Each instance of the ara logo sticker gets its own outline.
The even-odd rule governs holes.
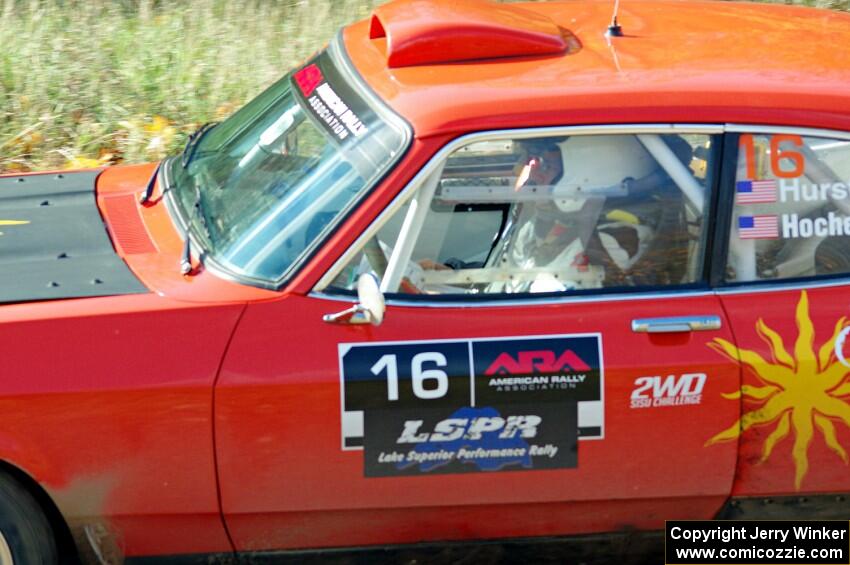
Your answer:
[[[486,375],[506,375],[556,373],[561,370],[590,371],[590,366],[571,350],[566,350],[558,356],[552,350],[540,350],[536,351],[519,351],[515,359],[510,353],[501,353],[485,372]]]
[[[847,318],[842,318],[836,321],[830,337],[817,341],[814,325],[809,314],[808,294],[802,290],[796,309],[797,336],[782,336],[760,319],[756,324],[755,331],[769,346],[767,353],[738,347],[718,337],[706,345],[758,377],[758,384],[743,384],[742,389],[721,395],[730,401],[739,402],[743,397],[743,413],[739,421],[707,440],[707,446],[726,441],[737,441],[740,435],[753,428],[762,428],[771,431],[764,442],[761,461],[768,461],[775,447],[787,439],[793,441],[793,448],[789,451],[795,467],[794,486],[799,491],[809,470],[809,449],[813,439],[819,435],[827,448],[846,463],[848,459],[847,453],[838,438],[836,423],[850,428],[850,369],[841,363],[841,356],[836,354],[836,345],[848,325]],[[790,352],[785,346],[788,339],[794,339],[794,347]]]
[[[366,476],[385,476],[401,473],[419,473],[431,467],[418,465],[422,457],[437,457],[443,473],[489,470],[471,462],[503,444],[505,449],[526,449],[530,469],[574,466],[574,443],[579,439],[602,438],[604,431],[603,378],[601,335],[593,334],[552,336],[396,342],[339,345],[340,360],[343,450],[364,449]],[[498,469],[509,467],[499,458]],[[536,463],[549,456],[550,463]],[[468,450],[480,450],[475,457]]]
[[[689,373],[691,374],[660,376],[647,376],[637,378],[634,383],[635,387],[631,395],[631,408],[644,408],[701,404],[702,393],[707,377],[705,373]]]
[[[476,389],[482,402],[496,404],[503,395],[519,395],[529,399],[545,401],[565,393],[579,401],[601,400],[601,349],[598,336],[566,336],[562,338],[532,339],[516,339],[508,341],[476,341],[472,346],[476,377]]]
[[[350,132],[356,137],[360,137],[369,130],[363,123],[355,112],[351,110],[348,106],[328,83],[324,83],[316,88],[317,96],[311,96],[308,101],[318,115],[324,119],[341,140],[347,137]],[[328,114],[333,114],[331,118]]]

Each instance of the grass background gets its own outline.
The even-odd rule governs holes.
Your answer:
[[[0,172],[71,168],[156,160],[181,148],[187,135],[203,122],[222,119],[329,40],[340,26],[366,16],[380,0],[290,0],[279,2],[264,0],[0,0]],[[850,0],[796,0],[785,2],[850,11]]]

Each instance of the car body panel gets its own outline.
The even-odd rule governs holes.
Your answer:
[[[42,485],[82,544],[95,537],[122,556],[300,549],[661,529],[665,519],[708,519],[735,498],[850,492],[846,466],[847,385],[819,390],[820,395],[780,394],[771,371],[843,365],[840,321],[847,311],[845,279],[828,287],[780,289],[769,285],[710,290],[707,276],[689,288],[579,297],[524,298],[498,303],[404,303],[391,299],[383,325],[330,325],[321,318],[352,306],[356,297],[314,291],[314,287],[427,164],[453,140],[472,132],[553,126],[671,124],[714,124],[720,136],[729,123],[850,130],[849,15],[781,6],[660,0],[625,3],[618,14],[625,36],[605,39],[612,3],[604,1],[512,5],[549,20],[580,43],[565,54],[388,67],[386,38],[371,36],[369,19],[347,27],[338,40],[363,84],[408,122],[415,135],[404,155],[279,291],[261,289],[221,275],[192,247],[192,273],[179,271],[186,236],[183,221],[167,206],[163,175],[151,180],[156,165],[116,167],[101,171],[96,184],[97,206],[116,253],[150,293],[3,305],[0,314],[5,374],[0,383],[0,458]],[[343,381],[345,352],[375,343],[507,341],[530,336],[546,339],[598,336],[604,365],[603,438],[578,440],[576,467],[414,476],[366,477],[365,452],[346,448]],[[669,334],[636,334],[629,325],[636,318],[718,315],[720,330]],[[698,402],[631,407],[643,392],[692,374],[706,375]],[[447,28],[405,19],[407,42]],[[421,0],[411,0],[384,10],[388,18]],[[149,203],[138,202],[150,179],[155,190]],[[722,273],[724,257],[715,256],[714,271]],[[718,230],[730,211],[720,206]],[[444,55],[436,50],[425,53],[432,62]],[[731,199],[731,186],[723,186],[721,198]]]
[[[152,200],[145,204],[138,203],[141,194],[155,168],[155,164],[109,168],[98,179],[98,203],[106,225],[119,253],[134,273],[154,292],[181,301],[222,304],[274,298],[278,294],[224,279],[209,272],[197,259],[197,252],[193,253],[195,270],[192,276],[184,276],[179,269],[184,242],[181,233],[176,227],[163,198],[163,188],[158,181]]]
[[[5,305],[0,312],[0,330],[3,334],[5,374],[20,377],[0,380],[0,401],[5,406],[0,441],[4,460],[27,473],[48,492],[83,547],[91,536],[104,539],[104,549],[125,556],[231,550],[219,511],[212,436],[213,386],[227,344],[244,307],[245,294],[256,296],[265,292],[207,275],[194,279],[210,281],[205,287],[179,274],[180,238],[163,205],[150,215],[154,218],[142,224],[137,198],[152,170],[151,166],[109,168],[98,176],[97,197],[101,215],[118,252],[134,273],[155,292],[79,299],[46,301]],[[109,199],[124,198],[124,209],[110,206]],[[167,295],[174,287],[183,291]]]
[[[739,355],[743,372],[743,394],[741,398],[744,428],[739,440],[739,461],[733,493],[738,496],[761,496],[794,493],[850,493],[850,477],[846,471],[846,448],[850,442],[850,406],[848,402],[848,387],[839,385],[848,371],[846,355],[850,353],[839,339],[849,311],[846,286],[816,288],[742,290],[721,295],[724,306],[734,325],[737,347],[724,354]],[[724,430],[717,429],[714,438]]]
[[[369,38],[368,22],[361,22],[344,29],[345,45],[354,65],[377,94],[412,124],[418,136],[512,127],[594,123],[687,122],[750,122],[850,129],[846,111],[848,70],[843,47],[850,39],[848,14],[794,7],[747,4],[720,4],[675,1],[633,2],[620,7],[619,18],[625,36],[607,39],[604,35],[611,18],[611,2],[562,2],[522,4],[525,9],[544,15],[577,36],[583,48],[567,56],[511,58],[480,63],[474,62],[389,69],[379,43]],[[810,61],[817,60],[818,72],[813,74]]]
[[[211,417],[213,385],[222,355],[242,309],[240,305],[205,308],[178,303],[150,294],[8,306],[2,310],[0,328],[4,345],[4,373],[9,376],[0,383],[3,459],[27,472],[46,489],[72,527],[101,524],[119,540],[123,553],[130,555],[166,550],[175,553],[230,547],[218,514]],[[189,527],[196,535],[175,536],[172,526]]]
[[[739,387],[739,370],[735,364],[717,356],[703,344],[709,334],[732,339],[727,324],[718,332],[660,335],[632,333],[630,323],[633,318],[722,313],[719,302],[711,293],[698,293],[690,297],[634,300],[498,307],[389,307],[382,326],[332,326],[321,321],[322,315],[341,309],[345,303],[318,297],[289,297],[281,301],[249,306],[233,340],[216,391],[216,428],[223,511],[237,550],[342,545],[403,543],[424,535],[422,529],[411,530],[423,508],[432,513],[453,508],[473,524],[487,523],[495,505],[524,504],[530,516],[544,516],[547,504],[566,510],[572,503],[578,508],[593,502],[601,513],[594,531],[612,531],[626,526],[622,520],[662,527],[664,516],[653,513],[649,501],[665,499],[670,516],[711,518],[731,486],[736,460],[736,446],[728,443],[710,451],[704,447],[703,426],[738,417],[738,407],[719,398],[720,391]],[[337,344],[576,334],[591,334],[600,333],[604,360],[604,439],[579,440],[578,468],[550,470],[456,474],[434,477],[364,478],[364,458],[361,451],[343,451],[340,446],[340,380]],[[697,371],[708,373],[702,405],[629,409],[638,377],[654,375],[663,367],[664,377]],[[341,532],[335,522],[322,523],[319,517],[328,511],[354,517],[366,511],[392,512],[397,527],[377,528],[358,520]],[[473,539],[483,535],[532,535],[527,523],[510,521],[493,530],[477,528],[445,530],[444,539]],[[547,534],[573,534],[588,530],[576,513],[572,519],[548,521]],[[316,516],[310,528],[292,530],[290,525],[297,516]],[[297,315],[298,325],[287,322]],[[263,520],[270,526],[256,528]],[[629,514],[642,507],[641,515]]]
[[[436,63],[454,62],[517,56],[563,55],[572,47],[578,47],[573,37],[561,29],[549,18],[513,5],[504,5],[484,11],[478,2],[435,3],[427,1],[389,3],[376,8],[370,20],[369,35],[370,39],[379,41],[386,54],[387,67],[418,66]]]

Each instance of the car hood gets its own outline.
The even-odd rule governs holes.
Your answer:
[[[172,210],[168,206],[159,182],[155,181],[153,193],[146,203],[140,203],[140,197],[158,170],[156,163],[125,165],[105,168],[96,180],[97,204],[112,245],[135,277],[158,298],[200,304],[228,304],[280,298],[283,293],[249,286],[211,272],[198,257],[204,252],[193,245],[191,249],[193,269],[189,274],[182,274],[181,264],[184,259],[184,238]]]
[[[0,177],[0,299],[1,303],[141,293],[149,292],[115,252],[96,204],[95,183],[100,171],[84,171]]]

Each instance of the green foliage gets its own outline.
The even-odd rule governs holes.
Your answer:
[[[340,26],[364,17],[383,0],[288,0],[280,3],[261,0],[0,0],[0,172],[155,160],[182,147],[187,135],[203,122],[222,119],[328,41]],[[850,0],[788,0],[792,3],[850,10]]]
[[[179,0],[157,2],[153,0],[0,0],[0,170],[27,170],[99,163],[149,161],[181,148],[186,136],[201,123],[223,118],[329,40],[340,26],[368,15],[376,0],[341,2],[337,0],[307,0],[278,3],[259,0]]]

